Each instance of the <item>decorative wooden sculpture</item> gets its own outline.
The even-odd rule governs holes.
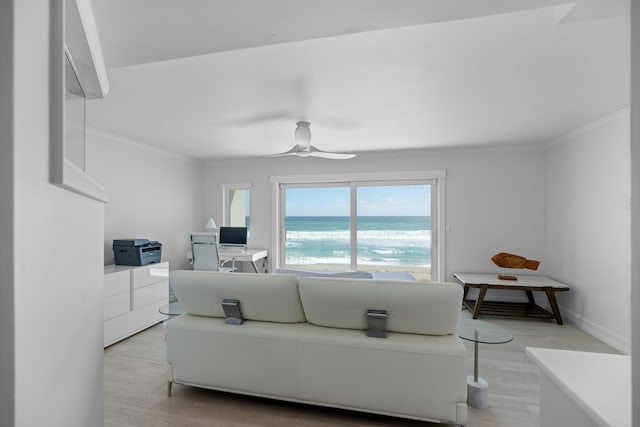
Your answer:
[[[491,259],[496,265],[502,268],[525,269],[537,270],[539,266],[540,262],[535,260],[529,260],[524,257],[517,255],[502,252],[493,256]],[[511,275],[499,274],[498,278],[502,280],[517,280],[517,277]]]

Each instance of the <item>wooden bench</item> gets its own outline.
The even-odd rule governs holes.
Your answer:
[[[505,316],[530,317],[548,319],[555,319],[558,324],[564,324],[562,319],[555,295],[556,292],[570,290],[569,286],[543,276],[527,275],[518,275],[516,280],[499,280],[496,274],[465,273],[455,273],[454,277],[464,285],[463,305],[473,313],[473,319],[477,318],[480,314]],[[487,290],[514,290],[525,291],[529,303],[524,303],[505,301],[485,301]],[[535,303],[533,291],[545,293],[552,311],[546,309]],[[477,300],[466,299],[470,288],[480,289]]]

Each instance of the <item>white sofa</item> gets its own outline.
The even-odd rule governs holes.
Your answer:
[[[200,271],[173,271],[169,279],[186,313],[165,322],[169,394],[174,383],[279,399],[430,421],[465,424],[467,419],[466,349],[455,332],[462,300],[462,287],[452,283],[429,283],[317,277],[299,278],[292,275],[208,272]],[[366,309],[387,310],[387,338],[367,337]],[[244,322],[240,325],[227,324],[221,304],[223,299],[239,300]]]

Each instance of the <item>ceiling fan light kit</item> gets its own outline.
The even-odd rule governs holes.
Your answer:
[[[291,155],[299,157],[318,157],[327,159],[338,160],[350,159],[356,156],[355,154],[337,153],[323,151],[310,144],[311,136],[310,123],[306,121],[300,121],[296,123],[296,129],[294,135],[296,145],[291,149],[283,153],[274,155],[273,157],[287,156]]]

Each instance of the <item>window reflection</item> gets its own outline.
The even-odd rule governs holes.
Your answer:
[[[85,96],[78,79],[77,74],[68,57],[65,57],[65,87],[64,122],[64,150],[66,159],[70,161],[84,172],[85,169]]]
[[[228,209],[229,226],[245,227],[249,228],[250,222],[250,189],[229,189],[229,204]]]

